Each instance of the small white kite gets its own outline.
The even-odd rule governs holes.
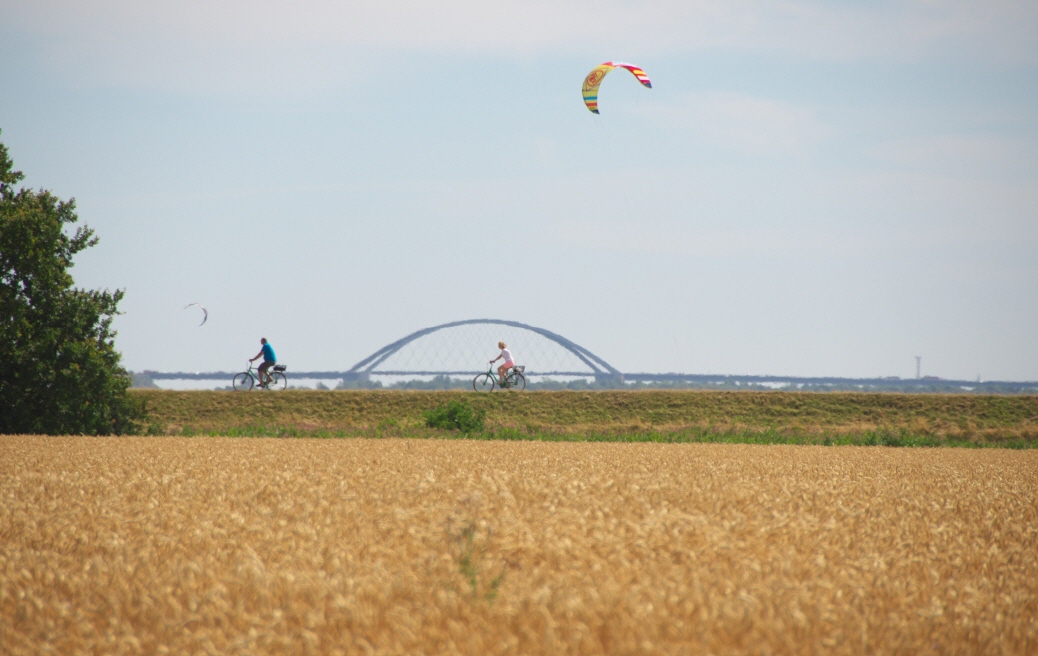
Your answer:
[[[199,307],[203,312],[203,319],[199,326],[204,325],[208,317],[208,313],[205,307],[198,303],[192,303],[187,305],[184,309],[186,309],[190,307],[195,306]]]

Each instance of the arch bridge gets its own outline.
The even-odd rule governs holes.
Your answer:
[[[554,376],[593,377],[597,380],[623,381],[623,373],[587,349],[552,331],[518,322],[498,319],[471,319],[442,324],[417,331],[387,345],[357,363],[343,375],[345,381],[366,380],[372,375],[404,376],[427,375],[473,375],[480,372],[471,368],[472,363],[486,361],[487,344],[497,356],[495,346],[498,340],[493,335],[510,334],[509,339],[502,339],[516,349],[516,357],[519,364],[530,363],[525,373],[536,376]],[[436,333],[467,327],[482,327],[482,335],[462,331],[461,338],[445,346],[427,338]],[[414,353],[408,353],[408,346],[413,346]]]
[[[606,386],[624,387],[623,382],[663,383],[699,386],[721,385],[736,388],[740,386],[783,385],[808,386],[814,389],[850,389],[893,390],[911,392],[975,392],[1001,394],[1038,393],[1038,381],[967,381],[932,379],[807,377],[668,373],[622,373],[589,350],[554,332],[514,321],[494,319],[472,319],[447,323],[418,330],[385,346],[358,362],[349,371],[289,371],[290,379],[340,379],[345,382],[369,380],[371,376],[471,376],[482,372],[473,365],[487,366],[487,356],[497,356],[496,344],[499,340],[509,342],[519,364],[527,366],[527,375],[592,378]],[[230,380],[235,372],[162,372],[146,370],[141,372],[147,380]]]

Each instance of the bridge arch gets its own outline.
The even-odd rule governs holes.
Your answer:
[[[389,344],[358,362],[347,372],[347,379],[364,379],[373,374],[392,375],[472,375],[478,371],[458,367],[436,370],[412,366],[402,368],[398,357],[394,367],[394,356],[400,354],[408,345],[440,331],[467,326],[483,325],[500,326],[532,332],[556,345],[575,358],[570,363],[580,363],[587,370],[581,370],[574,366],[560,368],[539,366],[537,362],[529,362],[527,370],[528,375],[543,376],[593,376],[597,379],[622,379],[621,372],[587,349],[560,335],[551,331],[519,322],[496,319],[472,319],[447,323],[422,329]],[[523,363],[521,354],[517,354],[521,365]]]

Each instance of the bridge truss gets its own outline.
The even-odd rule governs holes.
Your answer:
[[[448,323],[419,330],[382,348],[356,364],[345,373],[344,380],[362,380],[374,375],[399,376],[422,376],[427,375],[470,376],[485,370],[476,368],[498,354],[497,341],[505,341],[515,355],[518,364],[526,364],[528,376],[593,377],[597,380],[622,380],[623,373],[587,349],[556,333],[519,322],[495,319],[474,319]],[[448,339],[432,339],[436,333],[443,333]]]
[[[374,376],[397,378],[440,376],[462,377],[473,376],[486,370],[488,360],[498,355],[497,342],[504,341],[509,345],[519,364],[526,365],[527,376],[592,379],[601,386],[622,387],[627,383],[670,384],[700,386],[795,386],[810,389],[859,389],[913,391],[971,391],[983,393],[1038,393],[1038,382],[987,381],[881,378],[864,379],[828,377],[822,378],[777,376],[684,374],[678,373],[623,373],[589,350],[554,332],[519,322],[496,319],[472,319],[447,323],[419,330],[382,347],[346,371],[289,371],[290,379],[341,380],[348,383],[368,381]],[[210,372],[200,373],[144,371],[144,375],[154,380],[230,380],[232,372]]]

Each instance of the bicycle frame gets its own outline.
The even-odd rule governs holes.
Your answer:
[[[279,377],[282,382],[281,389],[288,384],[283,370],[277,370],[273,367],[265,373],[268,380],[265,384],[261,379],[259,370],[254,365],[253,361],[250,360],[248,369],[246,371],[236,374],[232,381],[232,387],[236,390],[242,389],[249,390],[257,386],[262,389],[276,389],[272,386],[279,384]],[[245,380],[250,380],[249,386],[245,386]]]
[[[473,382],[473,386],[476,391],[492,391],[495,386],[505,389],[517,387],[521,390],[525,388],[525,377],[522,368],[515,366],[507,369],[504,376],[504,383],[502,383],[498,375],[491,362],[486,373],[477,375]],[[478,384],[481,379],[492,381],[489,386],[482,385]]]
[[[249,367],[245,373],[249,375],[253,380],[254,384],[259,385],[263,384],[260,378],[259,372],[257,366],[256,368],[252,362],[250,362]],[[268,377],[271,374],[267,374]]]
[[[499,386],[506,387],[508,386],[508,379],[511,374],[516,371],[514,367],[510,367],[505,371],[504,376],[505,383],[502,386],[498,373],[492,363],[488,369],[487,374],[493,377]]]

